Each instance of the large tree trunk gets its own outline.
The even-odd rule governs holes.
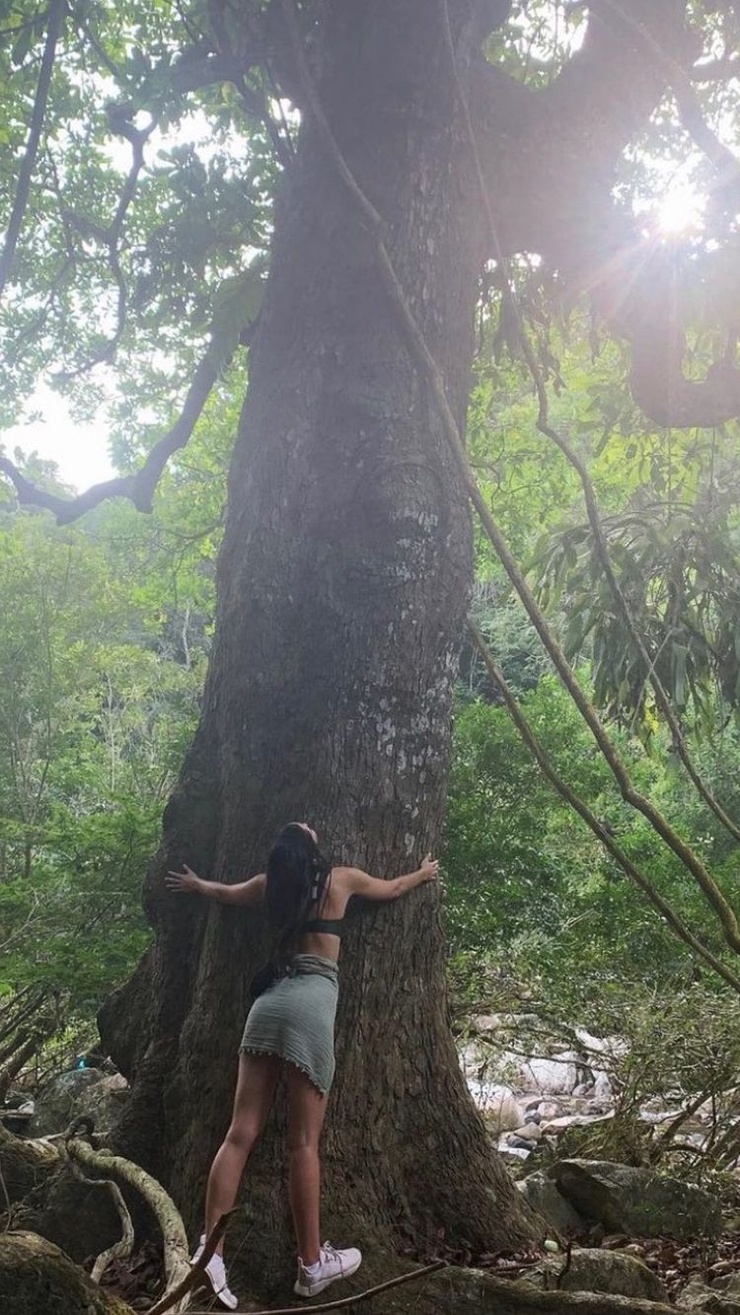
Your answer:
[[[247,982],[262,954],[260,919],[166,896],[161,873],[185,861],[223,881],[260,870],[273,833],[287,820],[308,818],[333,857],[390,876],[409,868],[440,839],[450,747],[451,701],[471,576],[471,525],[460,480],[432,401],[409,359],[395,313],[377,275],[373,244],[310,122],[301,133],[298,161],[278,209],[270,280],[230,477],[227,531],[220,561],[216,636],[199,731],[165,818],[163,845],[148,878],[146,900],[157,943],[131,983],[103,1010],[102,1034],[113,1055],[134,1078],[133,1098],[121,1134],[122,1148],[162,1176],[192,1225],[199,1218],[206,1170],[228,1120]],[[388,1236],[422,1249],[443,1233],[448,1243],[476,1252],[518,1246],[534,1232],[463,1085],[447,1020],[440,894],[426,887],[393,907],[361,911],[350,923],[342,949],[337,1075],[325,1139],[325,1225],[340,1244]],[[316,44],[318,87],[337,138],[359,182],[388,223],[388,245],[411,306],[442,369],[450,402],[463,426],[471,360],[476,280],[484,253],[484,228],[441,31],[426,0],[382,0],[370,6],[345,0],[329,7]],[[249,1175],[245,1200],[255,1208],[250,1253],[264,1259],[288,1251],[279,1139],[269,1131]]]

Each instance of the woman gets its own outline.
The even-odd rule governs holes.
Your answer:
[[[418,870],[391,880],[377,879],[356,868],[330,866],[319,850],[316,832],[305,823],[291,823],[282,830],[269,854],[266,872],[233,886],[200,879],[186,864],[183,873],[170,872],[164,881],[172,891],[198,894],[225,904],[266,908],[273,943],[270,964],[253,982],[253,993],[260,991],[249,1012],[240,1046],[239,1069],[231,1126],[211,1168],[206,1195],[205,1230],[194,1261],[220,1217],[233,1207],[246,1163],[267,1119],[280,1075],[285,1070],[288,1092],[289,1195],[299,1258],[295,1292],[301,1297],[313,1297],[337,1279],[354,1273],[362,1261],[358,1248],[340,1250],[320,1241],[319,1206],[320,1177],[319,1141],[334,1070],[334,1027],[338,987],[337,963],[346,905],[354,895],[377,901],[392,901],[438,876],[438,863],[428,855]],[[228,1309],[236,1309],[237,1299],[228,1288],[221,1243],[205,1269],[214,1292]]]

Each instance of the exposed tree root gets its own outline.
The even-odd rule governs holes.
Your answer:
[[[143,1197],[154,1213],[162,1233],[166,1282],[166,1295],[180,1288],[192,1275],[187,1237],[182,1219],[173,1201],[158,1182],[133,1162],[100,1150],[95,1150],[86,1142],[74,1136],[66,1140],[66,1152],[75,1163],[113,1180],[121,1180],[134,1187]],[[180,1309],[175,1298],[168,1305],[175,1311]],[[186,1291],[193,1285],[188,1281]]]
[[[121,1220],[122,1230],[121,1239],[112,1246],[100,1253],[95,1262],[91,1274],[92,1281],[98,1283],[109,1264],[115,1259],[121,1259],[128,1258],[132,1253],[134,1242],[134,1229],[128,1209],[118,1186],[110,1180],[91,1180],[105,1184],[111,1194],[115,1203]]]

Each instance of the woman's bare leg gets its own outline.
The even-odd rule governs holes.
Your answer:
[[[327,1100],[300,1070],[290,1064],[286,1064],[288,1087],[288,1143],[290,1160],[289,1179],[289,1196],[299,1257],[308,1266],[320,1259],[320,1174],[319,1143],[326,1110]]]
[[[272,1105],[282,1062],[277,1056],[240,1053],[239,1070],[231,1124],[211,1167],[206,1194],[205,1231],[207,1237],[221,1217],[233,1207],[248,1158],[264,1126]],[[215,1250],[220,1254],[223,1250],[223,1238]]]

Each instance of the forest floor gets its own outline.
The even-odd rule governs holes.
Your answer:
[[[617,1236],[604,1239],[602,1247],[623,1250],[643,1260],[662,1280],[672,1302],[692,1278],[698,1277],[708,1284],[722,1276],[740,1273],[740,1233],[722,1236],[716,1243],[680,1243],[670,1238],[652,1238],[640,1239]],[[156,1245],[147,1243],[130,1259],[113,1263],[103,1277],[102,1284],[107,1290],[123,1299],[136,1311],[145,1311],[163,1294],[164,1282],[161,1254]],[[541,1261],[541,1254],[523,1253],[509,1257],[482,1257],[477,1266],[500,1278],[519,1279],[529,1266]],[[449,1255],[450,1263],[461,1264],[461,1257]],[[218,1302],[213,1299],[213,1310],[221,1310]]]

